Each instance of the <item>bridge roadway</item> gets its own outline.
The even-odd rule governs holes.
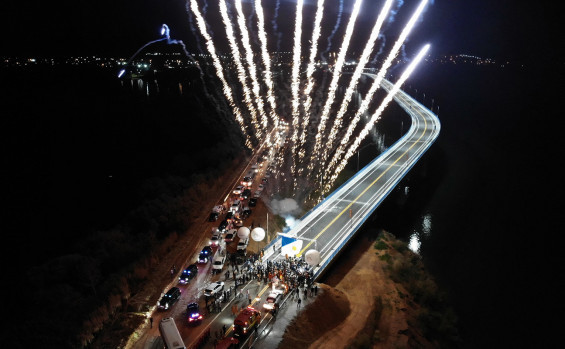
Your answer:
[[[304,239],[303,247],[298,256],[302,255],[310,249],[314,249],[320,252],[321,262],[314,270],[314,278],[318,278],[331,263],[333,258],[346,244],[359,228],[423,155],[438,137],[441,125],[437,116],[410,96],[400,90],[394,97],[395,101],[411,116],[411,126],[407,133],[388,149],[306,214],[288,233]],[[381,85],[386,91],[391,91],[393,84],[384,79]],[[377,75],[365,73],[369,77],[375,79]],[[279,255],[270,258],[285,258]],[[274,244],[280,245],[280,239]]]

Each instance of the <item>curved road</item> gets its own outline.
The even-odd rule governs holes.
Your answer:
[[[403,91],[399,91],[394,98],[399,105],[411,116],[412,122],[409,131],[393,145],[359,172],[303,217],[301,221],[289,233],[305,240],[299,256],[311,249],[319,250],[321,259],[319,266],[315,268],[315,277],[319,276],[330,263],[333,258],[354,234],[357,230],[417,162],[438,137],[441,125],[437,116]],[[384,79],[380,86],[388,91],[392,88],[393,84]],[[364,74],[369,77],[376,78],[375,74]]]

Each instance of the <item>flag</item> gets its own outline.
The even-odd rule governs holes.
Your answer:
[[[283,255],[294,256],[299,253],[302,247],[303,241],[298,239],[284,236],[282,236],[281,239],[281,254]]]

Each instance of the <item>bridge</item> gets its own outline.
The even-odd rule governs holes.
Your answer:
[[[306,214],[287,234],[303,240],[304,244],[297,256],[302,256],[310,249],[314,249],[320,253],[320,262],[314,269],[314,279],[319,278],[356,232],[431,146],[438,137],[441,125],[437,116],[406,93],[400,90],[395,96],[395,100],[411,117],[411,128],[399,140]],[[274,260],[285,257],[278,253],[281,242],[279,237],[266,247],[266,259]],[[392,90],[393,84],[383,79],[381,87],[388,91]],[[375,79],[376,74],[364,73],[369,77]],[[274,244],[275,248],[269,248]]]

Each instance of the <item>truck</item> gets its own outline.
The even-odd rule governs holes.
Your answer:
[[[224,266],[226,259],[225,248],[224,250],[216,252],[213,259],[212,264],[212,272],[215,273],[220,273],[222,270]]]
[[[248,306],[241,311],[236,318],[233,325],[234,335],[236,338],[247,337],[251,332],[257,328],[260,322],[261,317],[261,313],[251,306]]]

